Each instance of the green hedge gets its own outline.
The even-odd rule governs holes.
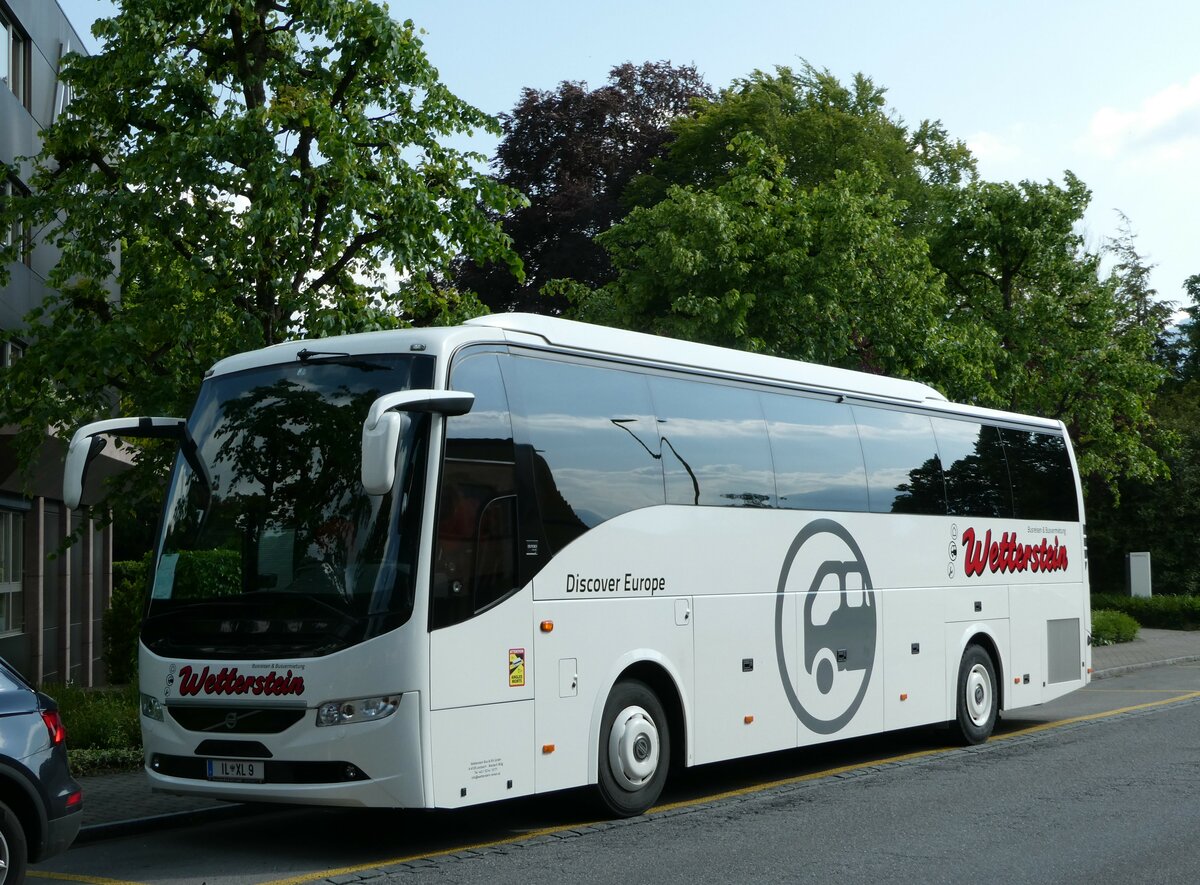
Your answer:
[[[1166,629],[1195,630],[1200,629],[1200,596],[1155,596],[1147,598],[1105,594],[1094,594],[1091,598],[1092,610],[1107,610],[1121,612],[1132,617],[1143,627]]]
[[[1092,639],[1093,645],[1100,646],[1131,641],[1135,638],[1139,629],[1138,623],[1130,616],[1122,612],[1099,609],[1092,609]]]
[[[138,637],[142,618],[149,556],[140,561],[121,561],[113,563],[113,592],[111,604],[103,615],[103,656],[110,684],[124,684],[136,682]]]
[[[122,750],[142,747],[139,716],[139,694],[136,686],[123,686],[104,689],[84,688],[75,684],[47,684],[40,687],[43,692],[56,700],[66,726],[69,750]]]

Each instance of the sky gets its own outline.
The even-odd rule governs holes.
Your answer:
[[[411,19],[423,32],[424,50],[452,92],[492,115],[511,110],[525,87],[549,91],[565,80],[604,85],[609,69],[624,62],[666,61],[694,65],[712,87],[721,88],[754,71],[809,63],[846,81],[861,72],[886,89],[890,110],[913,128],[923,119],[939,119],[951,136],[967,142],[986,181],[1057,181],[1070,169],[1094,194],[1082,231],[1089,248],[1097,249],[1121,230],[1121,212],[1126,216],[1140,254],[1155,267],[1150,281],[1164,300],[1184,301],[1183,280],[1200,272],[1200,251],[1195,246],[1200,217],[1200,4],[1186,0],[860,0],[601,0],[394,0],[388,4],[394,18]],[[89,29],[95,18],[114,14],[112,0],[57,0],[93,52],[99,48]],[[497,142],[478,136],[466,145],[490,157]]]

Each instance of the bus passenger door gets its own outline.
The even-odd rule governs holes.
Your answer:
[[[430,587],[430,694],[434,803],[440,807],[454,807],[531,793],[534,788],[531,588],[520,589],[517,560],[518,511],[511,423],[496,353],[481,353],[464,357],[453,369],[452,387],[475,393],[475,404],[469,414],[447,419]]]

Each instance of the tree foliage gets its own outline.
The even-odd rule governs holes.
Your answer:
[[[436,292],[429,281],[460,252],[519,270],[519,263],[491,216],[519,206],[519,194],[473,168],[482,158],[443,146],[446,137],[480,128],[497,131],[496,121],[450,94],[425,56],[414,24],[393,22],[385,8],[369,0],[137,0],[93,28],[105,48],[96,56],[68,55],[61,76],[75,93],[69,116],[44,131],[42,153],[32,161],[32,194],[5,206],[4,216],[19,215],[62,251],[48,281],[58,290],[29,318],[29,348],[0,384],[0,423],[20,423],[26,456],[46,430],[108,413],[116,396],[124,413],[186,413],[203,370],[221,356],[302,335],[315,336],[404,324],[417,317],[480,311],[467,297]]]
[[[628,199],[642,206],[661,200],[671,184],[712,188],[733,174],[736,165],[726,147],[741,133],[753,133],[783,158],[785,174],[800,188],[810,188],[832,180],[837,173],[868,172],[876,176],[878,188],[901,202],[905,220],[923,215],[938,187],[955,185],[974,174],[974,160],[963,142],[951,139],[939,121],[923,121],[911,132],[886,106],[886,90],[859,73],[848,88],[829,72],[805,63],[799,70],[779,66],[772,75],[759,71],[735,82],[714,99],[698,103],[696,114],[676,119],[672,125],[674,137],[665,156],[654,163],[652,171],[633,184]]]
[[[755,136],[742,133],[729,145],[734,164],[727,178],[712,189],[673,186],[661,203],[637,210],[598,240],[608,249],[619,277],[597,293],[581,295],[578,314],[585,318],[684,338],[869,371],[905,376],[935,373],[957,354],[955,332],[944,324],[944,292],[921,243],[902,235],[896,220],[903,206],[880,189],[877,176],[867,172],[840,173],[818,187],[804,188],[786,174],[785,159]]]
[[[1200,380],[1192,379],[1165,389],[1155,401],[1154,418],[1171,443],[1162,450],[1170,474],[1153,482],[1138,479],[1124,480],[1117,489],[1093,481],[1088,491],[1089,539],[1092,587],[1098,592],[1125,593],[1125,555],[1131,551],[1150,551],[1155,594],[1200,594],[1200,564],[1189,543],[1180,543],[1180,537],[1188,532],[1188,527],[1200,524]]]
[[[592,90],[581,82],[563,82],[553,91],[525,89],[511,112],[501,116],[503,135],[493,163],[497,180],[526,194],[530,204],[515,209],[503,218],[503,227],[524,262],[525,280],[516,279],[507,267],[465,259],[456,267],[455,282],[459,289],[473,291],[493,310],[558,311],[539,294],[549,280],[568,277],[592,287],[609,281],[613,274],[607,255],[594,238],[627,212],[620,200],[630,179],[647,170],[670,136],[670,122],[688,113],[692,101],[713,94],[694,67],[647,62],[637,66],[627,63],[612,68],[607,84]]]
[[[1167,317],[1153,302],[1140,261],[1129,236],[1109,243],[1118,261],[1112,274],[1102,279],[1100,254],[1087,251],[1078,230],[1091,195],[1085,185],[1068,171],[1061,186],[1051,182],[994,183],[975,181],[960,190],[947,222],[929,229],[933,262],[944,273],[956,323],[980,329],[989,337],[981,390],[947,384],[952,394],[995,407],[1057,418],[1066,422],[1080,451],[1080,470],[1111,482],[1121,475],[1152,477],[1163,469],[1152,445],[1155,430],[1149,408],[1163,375],[1153,361],[1155,341]]]

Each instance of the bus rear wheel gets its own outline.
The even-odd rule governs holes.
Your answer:
[[[989,654],[980,645],[972,644],[966,648],[960,663],[957,688],[956,719],[951,723],[953,734],[965,744],[973,745],[985,742],[992,732],[998,715],[998,695],[994,664]]]
[[[670,760],[670,742],[669,727],[663,707],[651,688],[638,680],[623,680],[614,687],[606,703],[600,732],[598,786],[601,799],[609,811],[622,818],[640,815],[650,808],[660,795],[666,778]]]

